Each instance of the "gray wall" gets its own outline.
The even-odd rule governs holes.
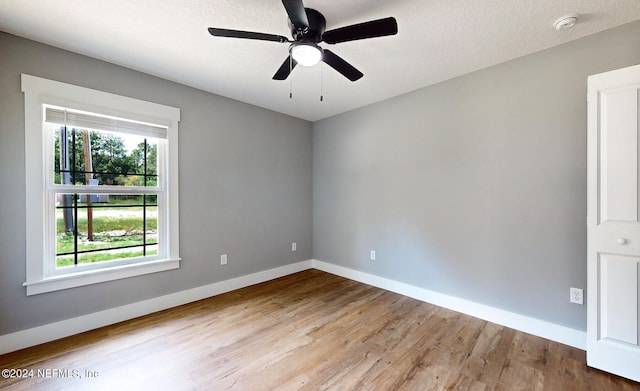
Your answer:
[[[314,258],[577,329],[586,330],[586,307],[568,303],[570,287],[586,288],[586,78],[592,74],[640,63],[640,21],[627,25],[318,122],[313,127]],[[368,260],[371,249],[377,252],[375,261]]]
[[[0,32],[0,335],[215,282],[312,258],[312,199],[311,164],[312,136],[311,123],[187,87],[107,63],[9,35]],[[20,90],[20,73],[24,73],[177,107],[182,110],[179,135],[180,173],[180,230],[182,265],[176,270],[27,297],[21,283],[25,282],[24,111],[23,96]],[[223,253],[229,254],[229,265],[220,266],[218,256]],[[289,251],[294,240],[298,245],[296,253]]]

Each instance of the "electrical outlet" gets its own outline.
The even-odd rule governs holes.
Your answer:
[[[573,303],[583,305],[583,290],[578,288],[572,288],[574,287],[570,288],[570,302]]]
[[[376,258],[376,252],[373,250],[371,250],[370,253],[370,260],[375,260]]]
[[[293,252],[297,251],[297,243],[295,242],[294,241],[291,245],[291,251]]]
[[[222,254],[220,257],[220,264],[222,265],[226,265],[227,263],[227,254]]]

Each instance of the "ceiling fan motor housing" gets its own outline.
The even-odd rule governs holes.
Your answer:
[[[305,8],[306,13],[309,25],[308,30],[306,27],[304,30],[298,29],[288,19],[288,22],[292,36],[295,41],[310,42],[317,43],[321,41],[326,28],[326,21],[323,15],[319,12],[310,8]]]

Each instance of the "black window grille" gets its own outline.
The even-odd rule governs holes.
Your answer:
[[[56,209],[64,211],[72,210],[73,230],[67,233],[73,235],[73,251],[56,251],[56,257],[73,255],[73,265],[79,265],[79,255],[89,253],[104,252],[112,250],[119,250],[133,248],[141,248],[143,257],[148,255],[149,248],[158,244],[157,240],[147,240],[148,228],[147,209],[154,207],[158,208],[157,195],[153,194],[138,193],[132,194],[128,193],[121,196],[133,197],[141,202],[122,204],[98,204],[87,202],[80,202],[82,193],[65,193],[61,196],[71,198],[70,206],[68,201],[61,205],[56,206]],[[89,249],[79,249],[80,234],[78,226],[78,215],[80,210],[106,209],[107,208],[127,209],[132,208],[142,208],[142,227],[141,236],[142,242],[130,245],[105,246]],[[72,185],[83,181],[87,174],[95,175],[102,174],[125,176],[142,176],[142,186],[146,188],[152,179],[154,184],[159,175],[149,172],[149,144],[147,138],[144,138],[142,166],[142,172],[138,172],[89,170],[83,169],[77,160],[76,135],[82,130],[72,129],[70,133],[71,143],[69,169],[63,169],[61,164],[56,164],[55,173],[59,174],[62,179],[62,173],[69,173]],[[87,201],[91,199],[91,194],[85,194]],[[110,195],[118,194],[116,189]]]

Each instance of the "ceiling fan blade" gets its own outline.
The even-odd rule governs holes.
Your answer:
[[[389,18],[380,19],[352,25],[327,31],[324,33],[322,38],[324,42],[331,44],[363,39],[392,35],[395,35],[398,31],[396,19],[392,17],[387,17]]]
[[[297,62],[290,57],[292,56],[288,56],[280,67],[274,75],[273,78],[275,80],[284,80],[286,79],[297,64]]]
[[[322,60],[327,64],[333,68],[351,81],[355,81],[363,77],[362,73],[343,59],[334,53],[329,50],[325,49],[323,51],[323,56]]]
[[[303,2],[302,0],[281,0],[285,8],[290,20],[297,30],[303,30],[309,28],[309,23]]]
[[[270,41],[285,43],[283,42],[290,42],[289,39],[283,36],[263,33],[245,31],[214,28],[211,27],[207,29],[211,35],[221,37],[239,38]]]

